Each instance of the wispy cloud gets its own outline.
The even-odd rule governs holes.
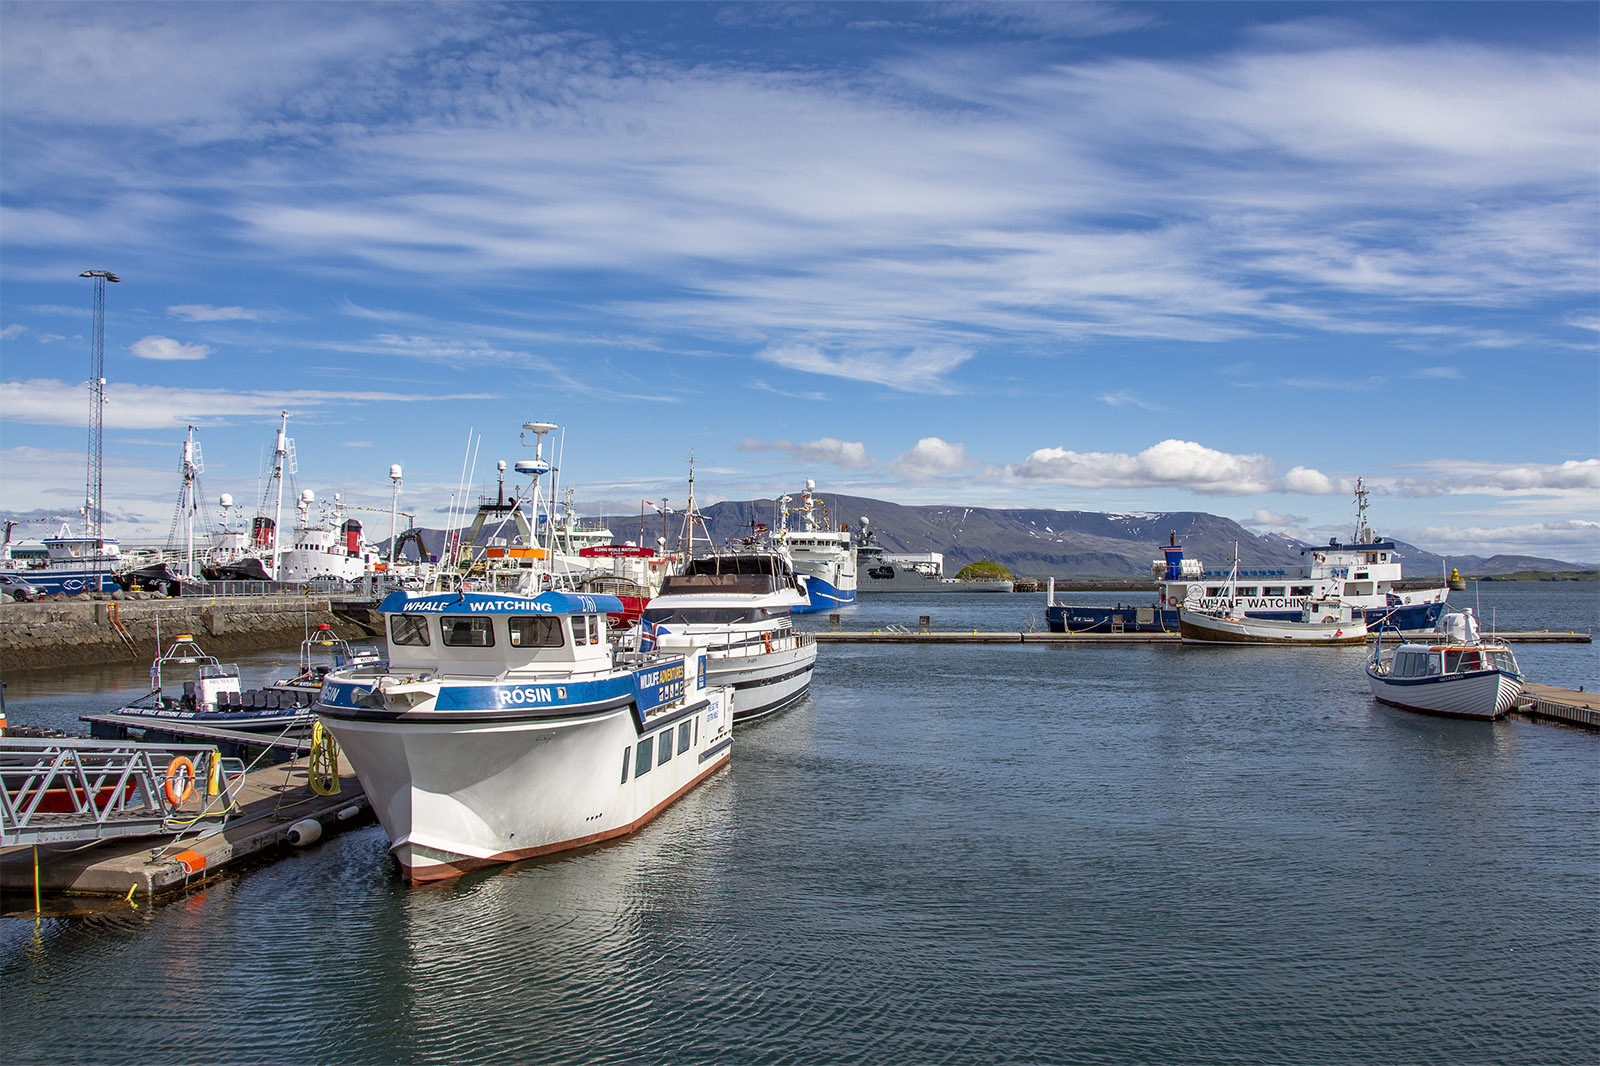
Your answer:
[[[171,316],[187,322],[244,321],[259,321],[262,315],[256,311],[237,306],[218,307],[201,304],[168,306],[167,312]]]

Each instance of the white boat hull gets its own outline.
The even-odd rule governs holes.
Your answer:
[[[479,867],[576,848],[634,831],[703,779],[728,763],[731,746],[731,715],[727,690],[708,688],[705,702],[637,729],[631,704],[581,716],[525,718],[465,723],[327,718],[325,723],[351,761],[408,880],[418,882],[445,879]],[[671,735],[672,755],[660,761],[660,738]],[[688,723],[687,747],[680,751],[680,727]],[[644,739],[652,740],[649,756],[640,755]]]
[[[1380,701],[1402,708],[1429,714],[1485,720],[1497,719],[1511,710],[1522,690],[1520,677],[1497,670],[1416,678],[1393,678],[1377,673],[1368,665],[1369,685],[1373,696]]]
[[[817,654],[817,645],[809,634],[787,632],[772,639],[772,650],[768,651],[764,643],[708,651],[706,665],[708,684],[732,687],[733,720],[742,722],[776,712],[799,700],[808,690]]]
[[[1185,643],[1300,645],[1328,646],[1365,644],[1367,636],[1367,626],[1363,621],[1319,622],[1277,620],[1242,617],[1229,617],[1184,609],[1179,614],[1180,635]]]

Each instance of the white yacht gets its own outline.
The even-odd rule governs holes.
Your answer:
[[[615,597],[548,591],[537,595],[489,592],[417,593],[397,590],[379,606],[387,631],[388,664],[331,672],[324,681],[317,712],[348,757],[409,882],[446,879],[472,869],[588,845],[633,831],[728,762],[732,741],[731,693],[708,677],[705,654],[696,650],[631,652],[612,645],[604,618],[622,607]]]

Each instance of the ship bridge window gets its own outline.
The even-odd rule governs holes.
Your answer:
[[[444,645],[452,647],[492,647],[494,643],[493,620],[489,617],[445,616],[440,619]]]
[[[558,618],[547,616],[512,616],[507,619],[511,647],[561,647],[563,642],[563,630]]]
[[[426,617],[417,615],[394,614],[390,618],[390,639],[396,645],[425,647],[430,645],[429,630]]]

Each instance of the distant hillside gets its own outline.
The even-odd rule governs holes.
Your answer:
[[[1234,521],[1201,512],[1131,513],[902,505],[868,498],[823,494],[830,524],[855,524],[864,515],[878,542],[890,551],[942,552],[948,575],[985,558],[1001,564],[1020,578],[1147,580],[1163,546],[1174,533],[1190,558],[1198,558],[1208,568],[1226,567],[1238,542],[1242,569],[1299,566],[1304,543],[1277,533],[1257,536]],[[1560,572],[1593,569],[1593,565],[1521,556],[1445,557],[1397,540],[1407,581],[1443,578],[1455,566],[1464,577],[1530,571]],[[755,522],[775,528],[779,515],[774,499],[716,503],[702,509],[714,544],[748,535]],[[682,516],[650,516],[646,521],[645,542],[653,543],[665,529],[669,547],[676,545]],[[637,514],[600,518],[620,540],[639,540],[640,519]],[[426,541],[435,552],[441,539],[437,531],[427,531]]]

